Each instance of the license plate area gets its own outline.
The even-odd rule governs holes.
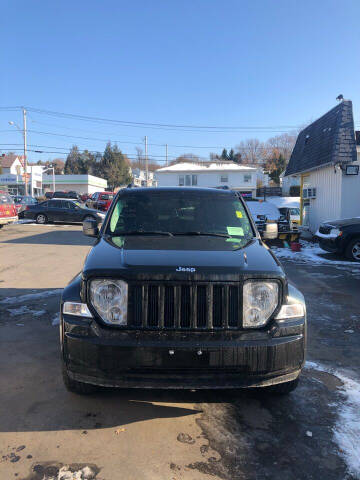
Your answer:
[[[193,368],[209,366],[210,364],[210,352],[199,349],[197,350],[182,350],[170,349],[162,353],[162,366],[165,368]]]

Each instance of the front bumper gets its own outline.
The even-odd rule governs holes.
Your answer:
[[[121,331],[103,327],[93,320],[86,320],[65,315],[61,322],[61,334],[63,359],[70,377],[78,381],[107,387],[162,388],[187,389],[260,387],[289,381],[298,377],[305,360],[306,328],[305,318],[274,322],[266,329],[255,331],[217,331],[212,332],[184,331]]]
[[[343,251],[343,247],[341,243],[339,241],[338,237],[330,237],[326,238],[322,236],[322,237],[317,236],[317,237],[319,241],[319,245],[322,249],[331,253],[342,253]]]
[[[16,216],[12,217],[0,217],[0,225],[4,225],[8,224],[13,223],[18,220],[18,217]]]

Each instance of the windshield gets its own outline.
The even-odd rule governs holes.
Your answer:
[[[170,233],[174,235],[213,234],[240,238],[249,241],[254,235],[249,219],[241,202],[237,197],[227,194],[211,194],[199,192],[192,192],[174,191],[168,192],[154,192],[124,195],[119,197],[111,216],[106,233],[113,235],[120,235],[133,232],[146,233]]]
[[[300,214],[300,209],[298,208],[290,208],[290,214],[293,215],[299,216]]]

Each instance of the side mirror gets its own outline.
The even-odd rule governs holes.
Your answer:
[[[88,219],[83,221],[83,234],[87,236],[93,237],[97,237],[99,233],[99,230],[98,225],[95,219]]]

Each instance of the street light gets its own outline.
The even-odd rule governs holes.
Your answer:
[[[45,169],[41,172],[43,173],[49,170],[52,170],[52,175],[53,191],[54,194],[55,190],[55,167],[51,165],[49,165],[48,168]]]

